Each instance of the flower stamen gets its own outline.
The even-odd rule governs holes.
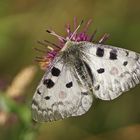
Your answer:
[[[49,30],[46,30],[46,32],[52,35],[57,37],[60,41],[65,42],[66,42],[66,39],[61,36],[60,36],[53,31]]]

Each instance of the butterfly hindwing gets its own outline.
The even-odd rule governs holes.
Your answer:
[[[63,62],[59,61],[52,66],[50,70],[47,71],[40,83],[33,98],[32,107],[32,115],[34,120],[42,122],[47,121],[52,121],[61,119],[66,118],[72,116],[78,116],[83,114],[87,112],[92,104],[93,99],[92,95],[82,83],[80,84],[75,77],[75,70],[72,70],[74,69],[63,64]]]
[[[119,48],[106,45],[98,44],[94,44],[87,42],[81,47],[81,50],[83,54],[83,59],[90,67],[94,80],[93,87],[95,96],[103,100],[110,100],[114,99],[120,95],[124,92],[130,90],[128,89],[132,88],[140,82],[140,56],[139,54],[132,51],[127,50]]]

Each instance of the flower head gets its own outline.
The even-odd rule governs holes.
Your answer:
[[[43,57],[36,57],[40,64],[41,68],[41,69],[46,70],[49,66],[52,61],[56,56],[60,50],[64,47],[65,44],[68,40],[77,42],[84,41],[93,42],[94,36],[96,32],[96,31],[91,35],[87,34],[87,31],[92,21],[91,19],[89,20],[88,21],[85,25],[82,31],[78,32],[78,30],[82,24],[84,22],[82,21],[78,26],[77,22],[77,18],[75,16],[74,21],[74,29],[72,32],[70,24],[67,24],[66,27],[66,33],[67,33],[65,37],[60,36],[53,31],[51,30],[47,30],[48,33],[53,35],[57,37],[59,42],[57,43],[60,45],[57,45],[53,43],[49,42],[51,41],[44,40],[44,43],[39,41],[40,44],[47,47],[47,51],[48,50]],[[108,38],[108,34],[104,34],[100,39],[98,42],[98,43],[102,43]],[[48,46],[48,44],[52,45],[53,47]],[[42,51],[42,50],[37,49],[37,50]]]

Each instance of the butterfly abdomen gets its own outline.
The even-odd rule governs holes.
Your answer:
[[[80,61],[77,61],[74,65],[75,70],[78,76],[78,80],[81,80],[84,85],[90,89],[92,87],[93,83],[93,76],[89,67],[87,63],[82,60],[78,60]]]

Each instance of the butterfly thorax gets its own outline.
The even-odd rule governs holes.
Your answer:
[[[69,65],[70,64],[74,65],[75,62],[81,60],[82,54],[81,50],[80,52],[80,47],[82,44],[82,42],[69,41],[68,40],[62,49],[59,54],[64,62],[64,63]]]
[[[92,77],[90,69],[88,65],[84,60],[83,57],[84,55],[82,50],[81,52],[81,47],[83,46],[84,42],[81,41],[81,42],[68,41],[65,45],[63,50],[61,51],[59,55],[61,56],[61,59],[66,66],[73,71],[75,71],[74,74],[76,71],[76,77],[78,81],[82,81],[83,84],[89,88],[93,83],[93,75]]]
[[[60,51],[61,52],[68,51],[66,50],[73,49],[77,46],[80,46],[78,45],[82,43],[80,42],[79,42],[68,40]]]

